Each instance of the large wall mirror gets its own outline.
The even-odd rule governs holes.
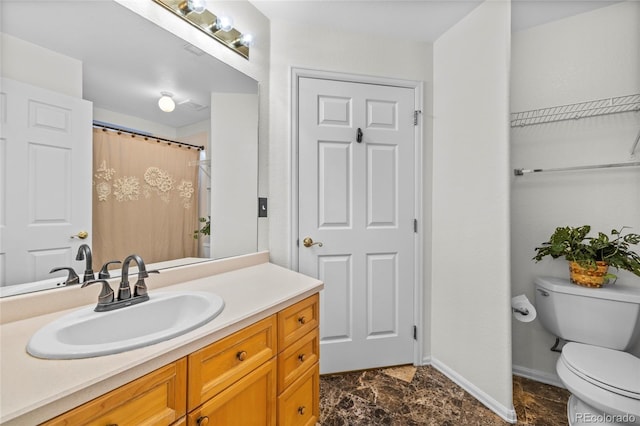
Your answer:
[[[163,259],[155,264],[159,268],[249,253],[257,250],[258,126],[258,82],[113,1],[20,0],[0,2],[2,41],[2,117],[10,116],[7,93],[14,81],[46,89],[90,102],[88,143],[92,145],[97,122],[150,136],[145,143],[176,140],[205,147],[190,164],[196,171],[198,185],[194,185],[193,196],[198,198],[197,217],[211,217],[211,237],[200,235],[195,254],[178,259]],[[23,240],[36,241],[45,236],[36,232],[45,226],[30,226],[28,233],[11,234],[12,218],[22,214],[12,211],[30,203],[32,195],[25,193],[24,204],[8,198],[14,185],[23,179],[12,172],[10,150],[6,149],[13,135],[6,132],[0,137],[0,158],[6,176],[1,180],[3,211],[0,217],[0,289],[3,296],[60,286],[66,273],[50,274],[52,262],[31,259],[23,274],[14,271],[8,274],[11,251],[23,246]],[[75,261],[77,247],[83,243],[93,245],[94,231],[84,241],[73,237],[79,229],[68,229],[65,242],[60,243],[57,266],[73,266],[81,277],[86,261]],[[171,92],[176,105],[171,113],[161,111],[157,104],[162,92]],[[67,167],[65,163],[56,163],[58,155],[44,156],[33,164],[60,169]],[[93,158],[85,158],[92,164],[91,191],[95,199],[97,167]],[[48,192],[37,196],[54,204],[57,200],[53,182]],[[125,218],[111,216],[115,227],[124,227]],[[56,68],[56,64],[67,61],[72,66]],[[75,213],[84,209],[76,203],[71,208]],[[184,230],[193,239],[195,228]],[[154,239],[154,232],[149,231],[144,238]],[[43,120],[55,120],[57,116],[53,113]],[[96,274],[102,265],[94,263],[93,268]],[[122,153],[123,158],[139,155]],[[85,208],[90,217],[93,209]]]

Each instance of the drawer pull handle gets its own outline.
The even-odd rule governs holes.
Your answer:
[[[304,414],[306,410],[305,406],[300,406],[300,408],[299,406],[297,410],[299,414],[300,415],[304,415]]]
[[[300,354],[299,353],[298,358],[300,362],[304,362],[306,359],[306,355],[304,354]]]
[[[242,361],[246,360],[247,356],[247,355],[246,351],[240,351],[236,354],[236,358],[240,361]]]
[[[305,324],[307,320],[306,320],[305,316],[302,316],[298,318],[298,323],[302,325],[304,325]]]
[[[209,421],[209,420],[208,416],[202,416],[197,419],[197,425],[200,426],[204,426],[208,425]]]

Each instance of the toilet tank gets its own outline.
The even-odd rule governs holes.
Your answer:
[[[631,346],[640,333],[640,288],[616,284],[598,288],[583,287],[572,283],[568,280],[550,277],[541,277],[535,279],[536,293],[535,298],[538,317],[545,329],[556,336],[568,341],[574,341],[619,350],[624,350]]]

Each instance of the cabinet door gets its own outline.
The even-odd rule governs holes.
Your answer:
[[[189,355],[188,372],[189,381],[188,388],[188,410],[192,410],[203,402],[213,397],[240,378],[276,355],[276,316],[273,315],[204,348]]]
[[[188,426],[201,426],[205,425],[226,426],[276,426],[276,360],[272,359],[254,370],[210,400],[188,414]]]
[[[278,313],[278,352],[282,351],[288,346],[301,338],[313,329],[319,326],[319,295],[316,294],[289,307],[284,309]]]
[[[278,397],[278,426],[315,426],[319,418],[319,365],[317,362],[313,367],[308,370]]]
[[[183,358],[108,393],[45,423],[46,426],[57,425],[67,425],[71,426],[84,425],[129,425],[133,426],[148,425],[170,425],[186,413],[186,358]]]
[[[278,356],[278,392],[280,393],[298,378],[319,360],[319,332],[317,327],[299,340],[284,349]]]

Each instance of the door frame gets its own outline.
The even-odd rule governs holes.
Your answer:
[[[423,82],[320,70],[296,67],[291,67],[290,80],[291,85],[290,114],[290,165],[291,199],[290,210],[291,223],[290,232],[291,237],[290,246],[290,264],[293,270],[299,271],[298,240],[299,213],[298,204],[299,179],[298,172],[299,163],[298,112],[299,78],[309,78],[399,87],[412,89],[414,93],[414,110],[418,112],[416,116],[418,122],[414,127],[414,164],[415,170],[414,177],[415,181],[414,190],[414,214],[418,222],[417,231],[414,235],[414,323],[418,328],[417,337],[414,341],[413,365],[424,365],[424,314],[423,263],[424,231],[426,227],[423,212],[423,110]]]

